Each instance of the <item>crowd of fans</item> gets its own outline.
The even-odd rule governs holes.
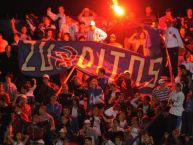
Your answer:
[[[77,71],[73,72],[73,74],[66,83],[56,81],[56,77],[45,74],[40,78],[33,78],[22,75],[19,70],[17,56],[18,45],[19,41],[34,40],[51,41],[55,40],[60,41],[94,41],[108,44],[117,47],[117,49],[130,49],[129,45],[134,45],[131,50],[146,56],[151,56],[151,51],[147,42],[148,33],[144,29],[144,25],[139,27],[135,33],[129,38],[125,38],[124,45],[118,42],[115,34],[109,34],[109,38],[105,31],[96,26],[97,16],[92,10],[85,8],[75,20],[65,14],[65,10],[63,6],[58,6],[58,14],[53,13],[51,8],[47,8],[47,15],[41,19],[33,14],[26,15],[26,24],[19,29],[16,24],[16,20],[13,17],[10,22],[13,34],[13,41],[8,43],[3,37],[3,33],[0,33],[0,116],[0,144],[5,145],[23,145],[27,144],[34,145],[71,145],[69,144],[91,145],[193,145],[193,98],[192,73],[187,64],[182,64],[178,67],[179,48],[184,48],[185,55],[184,58],[188,61],[192,60],[191,42],[193,37],[193,24],[192,9],[187,9],[187,16],[183,18],[174,18],[170,9],[167,9],[165,15],[159,19],[153,15],[151,7],[146,7],[144,19],[141,21],[150,28],[160,31],[164,45],[168,50],[169,55],[171,59],[172,73],[176,77],[174,85],[168,87],[168,80],[161,78],[150,95],[141,94],[135,84],[127,70],[119,75],[112,82],[106,77],[104,68],[99,69],[97,76],[88,76]]]

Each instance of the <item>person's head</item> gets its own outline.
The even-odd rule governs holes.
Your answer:
[[[90,12],[89,8],[84,8],[83,13],[84,18],[85,17],[89,17],[90,16]]]
[[[180,34],[182,37],[186,35],[186,29],[183,27],[181,27],[180,30]]]
[[[27,27],[26,26],[22,26],[21,31],[22,34],[27,34]]]
[[[143,116],[143,111],[140,107],[137,111],[137,116],[138,118],[142,118]]]
[[[79,30],[81,31],[85,31],[85,22],[80,22],[79,25]]]
[[[17,141],[21,141],[22,139],[22,135],[19,131],[16,135],[16,139]]]
[[[131,125],[133,125],[138,126],[138,122],[137,117],[132,117],[131,121]]]
[[[41,105],[39,108],[39,114],[42,115],[46,113],[46,106],[45,105]]]
[[[67,83],[63,83],[62,86],[62,91],[64,92],[68,92],[69,88]]]
[[[96,78],[92,78],[89,84],[89,87],[94,88],[96,88],[98,86],[98,82]]]
[[[99,76],[104,76],[106,72],[104,68],[99,68],[98,73]]]
[[[13,75],[9,73],[7,75],[6,73],[5,80],[6,83],[11,83],[13,78]]]
[[[3,35],[0,31],[0,40],[2,40],[3,39]]]
[[[90,24],[90,28],[91,30],[95,30],[96,26],[95,21],[91,21]]]
[[[23,83],[21,87],[21,93],[25,94],[25,93],[29,91],[32,86],[31,85],[30,81],[27,81]]]
[[[59,134],[61,139],[65,139],[66,137],[67,132],[67,128],[66,127],[62,127],[64,128],[60,129]]]
[[[182,91],[183,86],[184,85],[180,83],[176,83],[175,86],[175,90],[178,92]]]
[[[126,79],[130,79],[131,75],[129,71],[125,70],[127,71],[124,71],[124,78]]]
[[[73,99],[73,103],[72,101],[73,105],[74,106],[79,106],[79,99],[80,98],[76,97],[74,98]]]
[[[58,9],[58,13],[62,15],[65,13],[65,10],[63,6],[59,6]]]
[[[91,124],[90,119],[89,121],[88,119],[84,121],[84,126],[86,129],[90,128]]]
[[[164,88],[165,86],[165,80],[164,79],[160,79],[158,82],[158,83],[160,87],[160,88]]]
[[[189,8],[186,10],[187,16],[191,18],[193,13],[192,9],[190,8]]]
[[[11,46],[9,45],[7,45],[5,49],[6,53],[9,54],[11,53]]]
[[[118,127],[120,122],[118,119],[114,119],[113,122],[113,127]]]
[[[185,65],[181,64],[180,66],[179,64],[179,68],[182,75],[186,75],[188,72]]]
[[[109,42],[111,43],[115,43],[116,41],[116,35],[115,34],[111,34],[109,38]]]
[[[45,26],[49,26],[51,24],[51,20],[48,16],[44,16],[43,18],[43,22]]]
[[[98,116],[99,114],[99,109],[96,105],[93,109],[93,111],[92,111],[94,116]]]
[[[73,80],[73,81],[76,87],[77,86],[81,85],[81,79],[77,76],[75,76]]]
[[[152,8],[150,6],[146,6],[145,10],[146,16],[147,16],[151,15],[152,11]]]
[[[66,106],[63,107],[63,112],[62,113],[63,115],[68,117],[70,114],[70,108]]]
[[[43,77],[43,83],[46,85],[48,85],[49,81],[50,83],[50,78],[48,74],[44,74]]]
[[[125,112],[121,111],[118,116],[119,120],[122,121],[126,119],[126,115]]]
[[[115,138],[115,145],[122,145],[122,137],[117,135]]]
[[[47,38],[54,38],[54,34],[52,29],[48,29],[46,33]]]
[[[50,103],[56,103],[57,101],[57,97],[54,93],[50,98]]]
[[[78,39],[78,41],[86,41],[86,40],[85,36],[80,36]]]
[[[166,17],[170,18],[171,16],[172,18],[172,12],[170,8],[169,8],[167,9],[166,9],[165,13]]]
[[[21,96],[20,104],[23,105],[27,103],[27,96],[23,94]]]
[[[109,84],[109,87],[111,91],[114,91],[115,90],[117,86],[115,82],[113,82]],[[118,92],[117,91],[117,93],[118,93]]]
[[[20,38],[20,34],[18,33],[14,33],[14,38],[13,38],[15,42],[19,42]]]
[[[143,30],[139,35],[140,40],[141,39],[145,39],[146,38],[146,34]]]
[[[151,100],[150,96],[146,95],[145,97],[144,95],[143,101],[145,105],[149,105],[149,104]]]
[[[66,23],[68,24],[72,24],[73,19],[69,16],[66,16]]]
[[[70,41],[71,39],[70,33],[64,33],[63,36],[63,40],[66,41]]]
[[[85,137],[84,140],[84,145],[93,145],[92,140],[92,138],[90,137]]]

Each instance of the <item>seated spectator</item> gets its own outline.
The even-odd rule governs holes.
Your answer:
[[[94,21],[91,21],[90,24],[90,28],[88,32],[88,41],[91,41],[102,42],[107,38],[107,34],[102,30],[100,28],[96,27],[96,25]]]
[[[115,34],[111,34],[109,37],[109,41],[108,45],[115,46],[113,47],[123,48],[122,44],[118,43],[116,39],[116,35]]]
[[[124,132],[124,129],[119,126],[120,123],[118,119],[114,119],[113,121],[113,125],[112,126],[108,131],[109,132],[113,132],[111,133],[116,132]]]
[[[64,128],[60,129],[59,134],[59,136],[57,140],[56,138],[55,145],[64,145],[65,144],[66,145],[68,142],[68,138],[66,137],[67,133],[67,130],[65,126]]]
[[[0,33],[0,54],[4,52],[5,52],[5,48],[7,47],[8,43],[4,38],[3,40],[3,35],[4,34]]]
[[[115,137],[115,145],[124,145],[123,139],[124,138],[119,135],[118,135],[116,136]]]
[[[141,144],[139,145],[154,145],[154,142],[152,136],[151,137],[147,131],[142,135],[141,140]]]
[[[90,137],[85,137],[84,140],[84,145],[95,145],[93,142],[92,138]]]

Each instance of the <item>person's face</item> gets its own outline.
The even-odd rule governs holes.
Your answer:
[[[23,98],[22,96],[21,103],[22,105],[23,103],[23,105],[27,103],[27,98]]]
[[[181,87],[178,85],[175,86],[177,92],[180,92],[181,91]]]
[[[39,113],[40,115],[45,113],[46,112],[46,108],[44,107],[40,107],[39,109]]]
[[[88,139],[85,139],[85,141],[84,145],[92,145],[92,141]]]
[[[188,9],[187,12],[187,16],[190,16],[191,18],[192,14],[192,9]]]
[[[7,52],[5,53],[10,53],[11,51],[11,46],[8,45],[5,50]]]
[[[116,120],[113,121],[113,126],[116,127],[119,125],[118,121]]]
[[[184,69],[179,69],[181,70],[181,74],[184,75],[188,72]]]
[[[84,12],[84,16],[87,17],[91,16],[90,15],[90,14],[89,10],[85,10]]]
[[[122,142],[120,138],[116,137],[115,140],[115,145],[121,145]]]
[[[95,88],[97,85],[97,80],[96,79],[92,79],[90,83],[90,87]]]
[[[6,76],[5,79],[7,83],[10,83],[11,82],[11,78],[8,76]]]
[[[64,14],[65,10],[64,7],[60,6],[59,8],[58,6],[58,10],[59,14]]]
[[[67,133],[67,129],[65,128],[63,128],[64,132],[60,132],[60,138],[65,138]]]
[[[141,118],[142,116],[143,118],[143,113],[140,111],[137,112],[137,117]]]
[[[20,38],[18,35],[14,35],[14,41],[17,42],[21,39]]]
[[[97,116],[99,113],[99,109],[95,107],[94,109],[93,107],[93,115]]]
[[[43,78],[43,82],[44,84],[48,84],[49,83],[49,79],[47,78]]]
[[[71,24],[72,22],[72,18],[68,16],[66,18],[66,22],[67,24]]]
[[[49,37],[52,37],[53,35],[53,33],[50,29],[47,33],[48,38]]]
[[[68,92],[68,85],[66,84],[62,84],[62,89],[64,92]]]
[[[22,137],[21,133],[17,133],[16,135],[16,139],[19,140],[23,139],[22,138]]]
[[[63,108],[63,115],[68,116],[70,114],[70,110],[67,108]]]
[[[152,10],[151,7],[146,7],[145,11],[147,15],[148,14],[151,14]]]
[[[181,36],[184,36],[186,32],[184,28],[181,28],[180,31]]]
[[[67,117],[63,116],[61,117],[61,121],[64,125],[68,123],[68,121],[69,121]]]
[[[27,33],[27,29],[24,25],[21,30],[22,34],[26,34]]]
[[[81,84],[81,82],[79,78],[75,78],[74,81],[75,85],[77,85],[77,86]]]
[[[46,26],[50,25],[51,22],[49,18],[45,17],[43,20],[43,21]]]
[[[55,96],[51,96],[50,100],[51,98],[50,102],[56,103],[55,102],[57,101],[57,97]]]
[[[130,79],[130,74],[128,73],[127,72],[124,76],[125,79]]]
[[[140,39],[145,39],[145,34],[143,33],[144,32],[140,33],[140,37],[139,35]]]
[[[79,26],[80,30],[84,31],[85,29],[85,24],[80,24]]]
[[[116,38],[112,36],[110,38],[110,43],[116,42]]]
[[[65,41],[70,41],[70,38],[68,34],[64,34],[63,39]]]
[[[171,17],[172,16],[172,12],[171,11],[167,11],[166,13],[166,17]]]
[[[92,125],[90,123],[86,123],[84,124],[86,129],[90,127]]]

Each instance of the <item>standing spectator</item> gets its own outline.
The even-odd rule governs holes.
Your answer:
[[[146,6],[145,9],[145,15],[143,19],[143,23],[148,25],[152,25],[152,23],[155,19],[155,17],[152,13],[152,8],[150,6]]]
[[[193,12],[191,8],[188,8],[186,11],[187,16],[183,19],[182,24],[185,28],[186,29],[187,35],[192,37],[193,35],[193,15],[192,17],[193,13]]]
[[[54,33],[52,29],[47,29],[46,32],[45,36],[42,38],[42,41],[54,41],[55,40],[54,35]]]
[[[88,102],[88,110],[92,109],[94,105],[97,105],[101,108],[103,106],[104,102],[104,96],[102,88],[98,86],[98,82],[97,79],[94,78],[90,81],[89,86],[87,90]]]
[[[76,40],[79,40],[81,38],[79,37],[84,37],[86,41],[88,36],[87,35],[86,27],[84,22],[79,22],[79,30],[76,34]]]
[[[98,71],[98,75],[97,80],[99,85],[103,90],[103,92],[106,88],[108,84],[108,78],[104,75],[106,75],[106,72],[104,68],[99,68]]]
[[[4,34],[0,33],[0,54],[4,52],[5,52],[5,48],[7,47],[8,43],[4,38],[3,40],[3,35]]]
[[[182,118],[182,114],[184,110],[183,105],[185,97],[182,91],[182,84],[178,83],[177,83],[175,87],[175,91],[174,89],[171,95],[170,102],[172,103],[171,107],[169,111],[169,115],[168,130],[170,134],[174,129],[180,129],[181,122]]]
[[[8,93],[10,97],[11,103],[14,99],[15,100],[17,93],[17,88],[15,84],[13,82],[12,84],[13,75],[11,74],[7,74],[5,77],[4,89],[6,93]]]
[[[161,17],[159,20],[159,28],[162,30],[166,30],[167,28],[167,22],[170,21],[172,23],[176,20],[173,18],[171,9],[167,8],[169,9],[166,9],[165,14],[165,16]]]
[[[96,26],[95,22],[93,21],[91,21],[90,24],[90,30],[88,32],[88,41],[93,41],[100,42],[104,41],[107,37],[107,35],[104,31],[97,27]]]
[[[9,94],[5,92],[3,85],[3,83],[0,83],[0,98],[3,98],[5,100],[6,104],[9,104],[10,102],[10,98]]]
[[[96,18],[96,16],[95,12],[94,12],[88,8],[84,8],[81,13],[80,13],[78,17],[79,19],[79,21],[84,22],[87,27],[89,27],[90,24],[92,20],[93,22]]]
[[[179,52],[178,54],[179,48],[184,48],[184,45],[179,33],[179,31],[175,28],[173,27],[172,22],[173,21],[168,21],[167,22],[166,21],[167,27],[165,35],[165,39],[166,49],[168,49],[168,51],[170,58],[172,69],[172,70],[174,77],[176,77],[178,73],[178,60]]]
[[[66,25],[66,19],[65,10],[63,6],[59,6],[58,9],[58,14],[54,14],[51,9],[52,8],[48,8],[47,11],[47,15],[54,21],[58,21],[58,25],[59,29],[60,30],[65,23]]]
[[[168,101],[170,93],[171,93],[171,89],[166,86],[166,83],[164,79],[160,79],[158,82],[159,85],[153,90],[152,94],[153,100],[154,98],[157,103],[157,101],[160,102],[161,104],[165,104],[166,105]]]
[[[11,27],[14,34],[17,33],[21,34],[20,35],[20,40],[31,40],[31,37],[26,33],[28,33],[27,28],[26,26],[22,26],[21,31],[21,32],[18,31],[15,25],[15,20],[13,17],[11,20]]]
[[[61,104],[57,102],[57,96],[56,95],[52,95],[50,98],[50,102],[51,103],[47,104],[47,112],[53,116],[56,124],[58,125],[58,123],[59,123],[62,111],[62,105]]]

